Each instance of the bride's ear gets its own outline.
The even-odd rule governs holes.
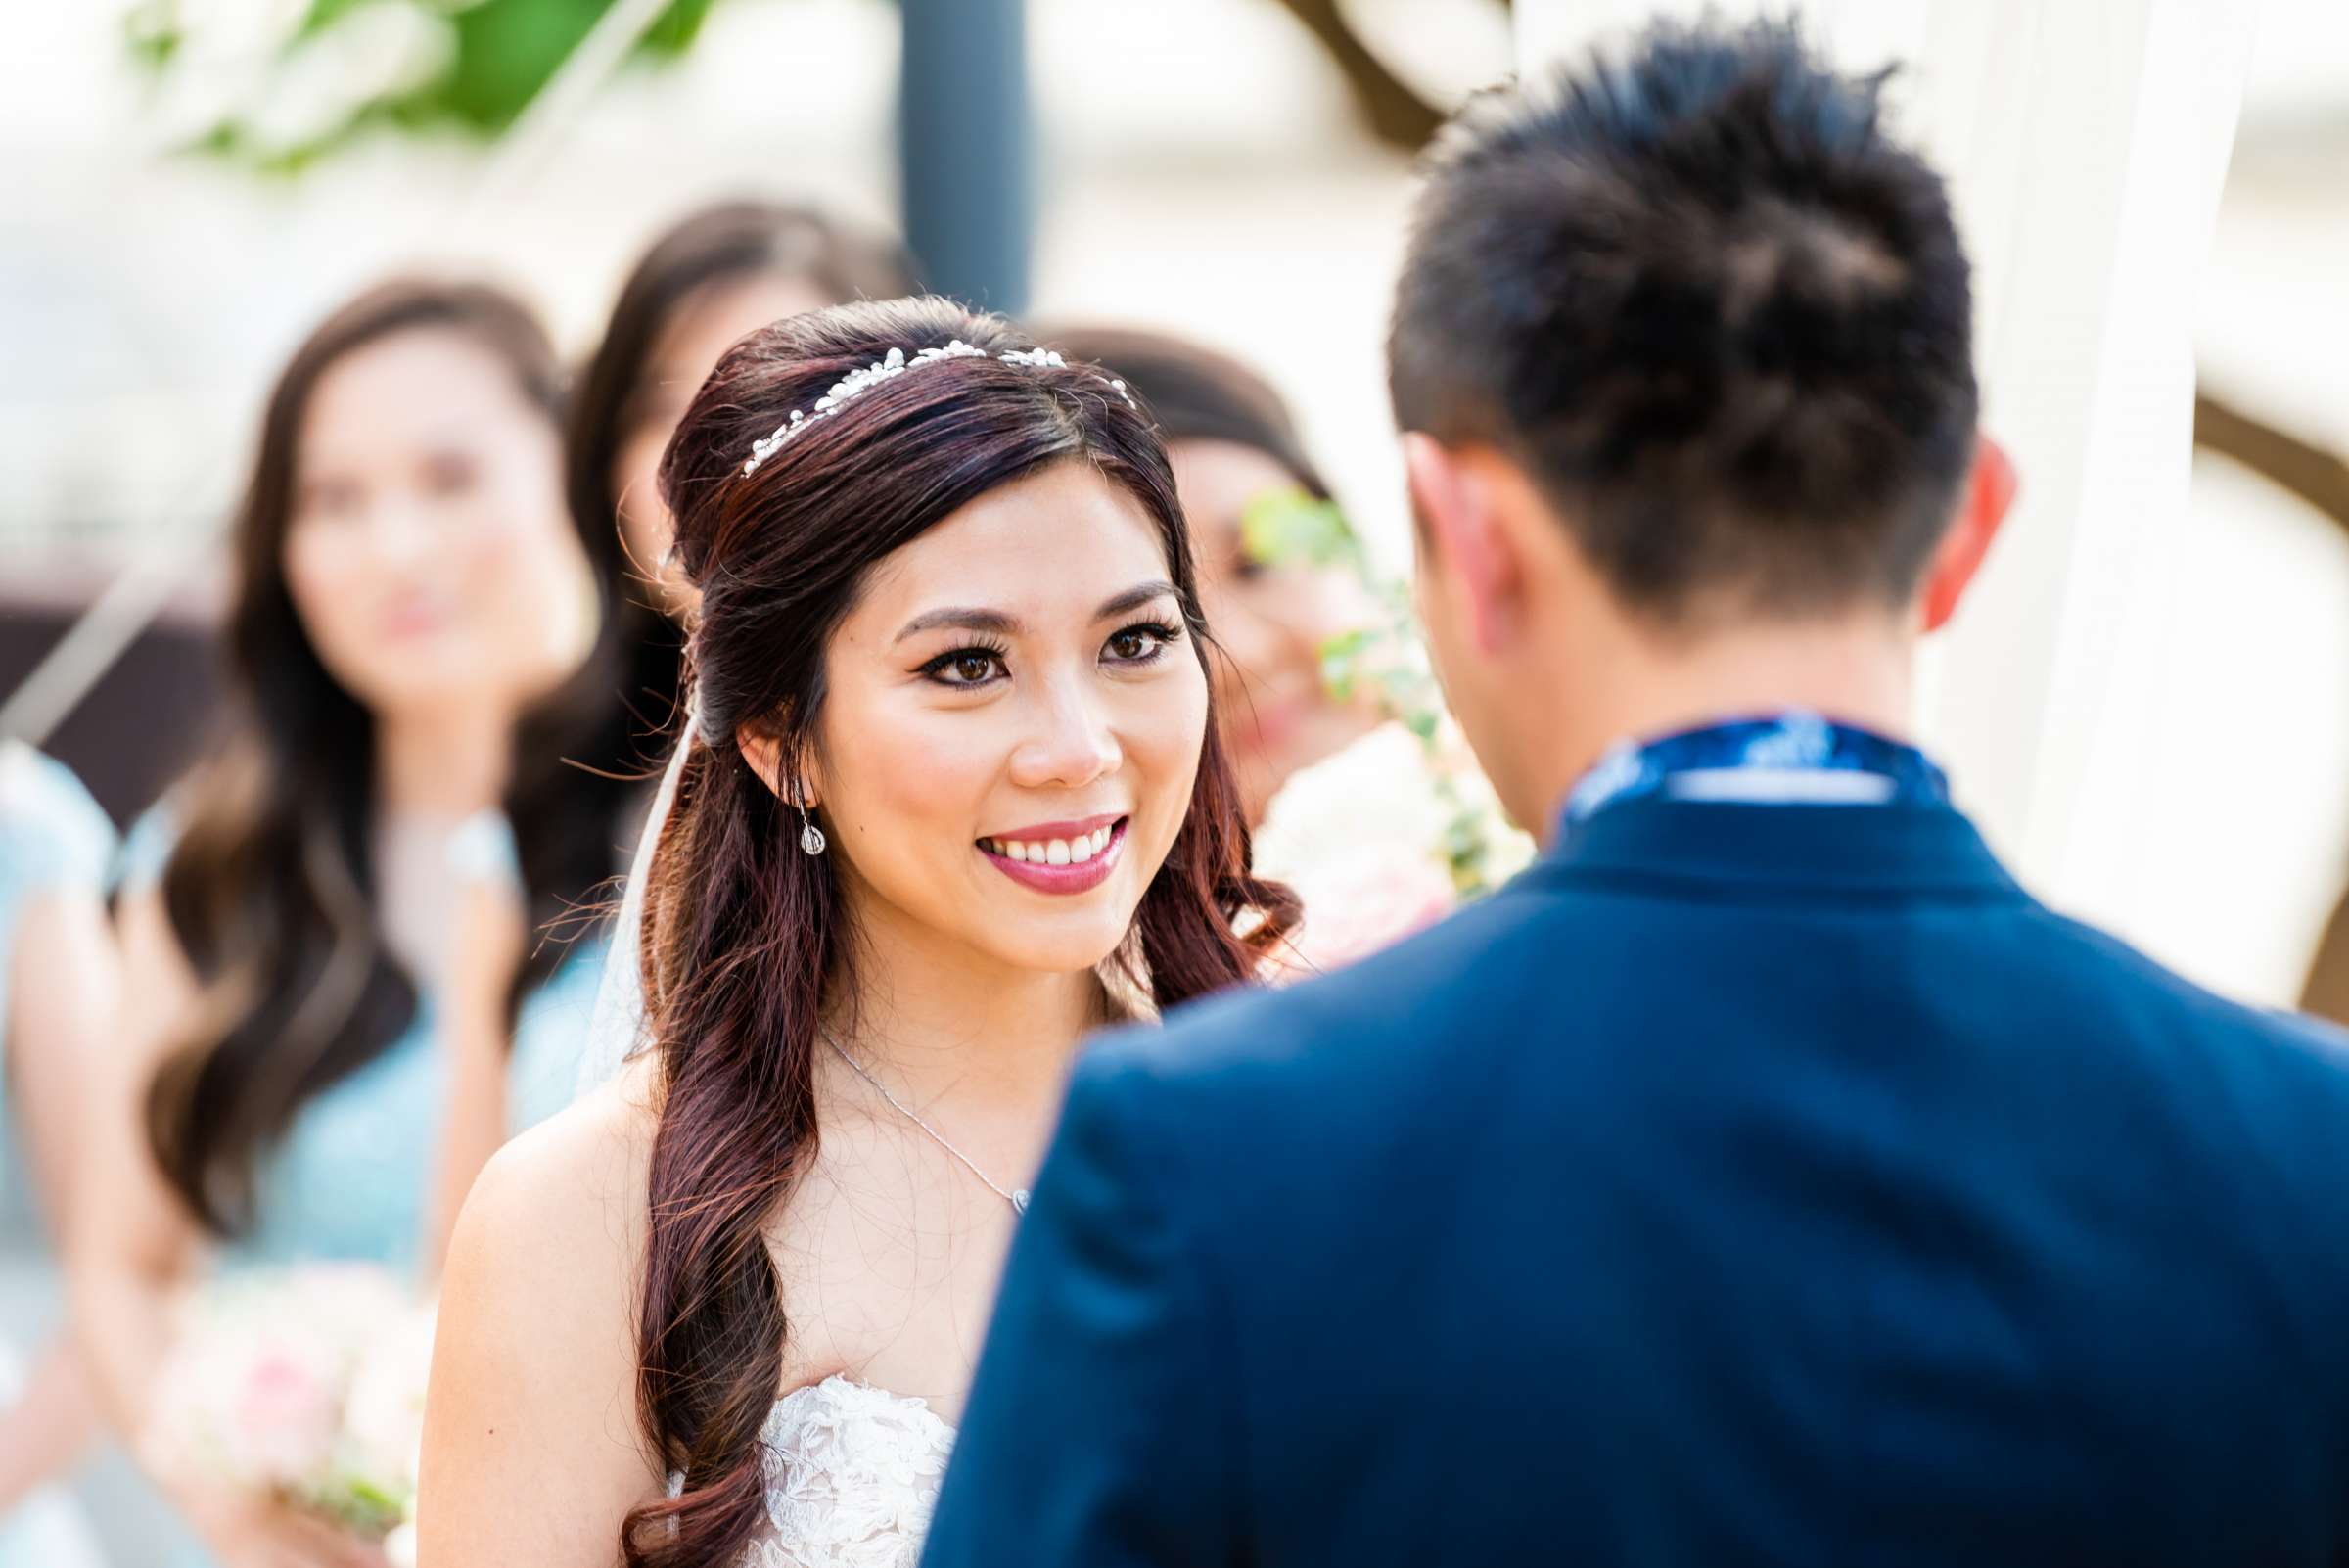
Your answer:
[[[772,793],[792,805],[811,807],[817,804],[817,796],[804,760],[797,771],[801,787],[797,795],[785,786],[782,767],[782,741],[762,724],[746,724],[738,727],[734,743],[744,761]]]
[[[784,793],[781,766],[781,742],[762,725],[745,724],[737,727],[734,743],[742,759],[770,791],[780,796]]]

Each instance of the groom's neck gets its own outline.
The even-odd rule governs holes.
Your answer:
[[[1557,804],[1611,746],[1624,741],[1644,741],[1723,721],[1799,709],[1901,739],[1911,724],[1913,642],[1891,618],[1865,615],[1831,621],[1739,624],[1681,639],[1626,631],[1613,647],[1562,651],[1557,668],[1574,671],[1574,690],[1550,711],[1557,728],[1544,784]]]

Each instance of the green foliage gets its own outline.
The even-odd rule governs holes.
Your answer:
[[[1330,636],[1318,649],[1323,684],[1337,702],[1349,703],[1365,696],[1387,719],[1402,723],[1426,749],[1436,791],[1451,812],[1443,846],[1456,891],[1464,898],[1484,895],[1505,877],[1495,873],[1495,834],[1502,830],[1493,806],[1471,793],[1457,769],[1449,764],[1448,711],[1420,632],[1407,584],[1380,575],[1340,508],[1296,488],[1267,492],[1253,500],[1242,513],[1242,548],[1252,560],[1268,569],[1348,570],[1357,576],[1378,610],[1370,623]]]
[[[143,0],[124,14],[125,41],[135,65],[146,72],[160,74],[168,69],[184,45],[185,33],[178,16],[178,6],[171,0]]]
[[[1265,491],[1246,506],[1241,519],[1243,550],[1258,562],[1320,567],[1343,566],[1361,572],[1367,571],[1359,540],[1340,508],[1333,502],[1319,499],[1300,487]]]
[[[371,2],[371,0],[312,0],[308,10],[297,26],[292,41],[298,42],[324,32],[345,16]]]
[[[487,140],[510,128],[616,0],[311,0],[274,50],[280,69],[299,50],[318,42],[364,11],[390,6],[420,14],[441,31],[446,45],[423,79],[343,105],[329,121],[291,141],[261,135],[248,112],[235,108],[186,143],[184,149],[268,173],[295,174],[375,130],[421,134],[452,131]],[[141,0],[126,16],[126,40],[134,64],[161,83],[187,68],[190,0]],[[671,0],[635,43],[634,58],[658,61],[676,60],[691,48],[717,0]]]
[[[361,1476],[345,1476],[298,1499],[309,1510],[361,1540],[380,1541],[406,1517],[411,1499],[390,1492]]]

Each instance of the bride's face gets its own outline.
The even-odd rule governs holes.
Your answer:
[[[1158,529],[1136,501],[1082,463],[1062,463],[981,497],[883,561],[829,645],[818,748],[806,770],[857,920],[871,936],[891,927],[916,938],[939,937],[1001,963],[1055,973],[1088,968],[1114,951],[1185,820],[1209,711],[1207,681],[1184,625]]]

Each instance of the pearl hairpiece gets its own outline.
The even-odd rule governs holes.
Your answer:
[[[953,359],[994,357],[1005,363],[1037,370],[1069,368],[1063,355],[1052,349],[1009,350],[990,356],[988,351],[957,339],[944,346],[922,348],[909,357],[901,347],[891,347],[882,360],[852,372],[837,383],[809,409],[795,409],[768,437],[755,442],[741,472],[747,478],[806,426],[837,413],[845,405],[881,385],[910,371]],[[1131,407],[1135,404],[1123,380],[1104,377],[1111,389]]]

